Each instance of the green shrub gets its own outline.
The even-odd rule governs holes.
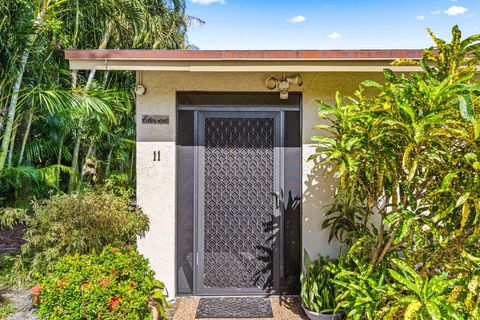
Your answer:
[[[99,254],[93,253],[82,255],[69,255],[60,259],[53,272],[43,277],[31,290],[34,299],[34,303],[38,308],[38,316],[48,319],[100,319],[104,320],[137,319],[145,319],[149,316],[150,311],[147,305],[155,298],[155,304],[161,315],[165,317],[164,309],[167,305],[163,292],[164,287],[161,282],[154,280],[154,273],[150,268],[146,259],[133,250],[120,251],[122,250],[108,246]]]
[[[423,276],[416,272],[413,268],[403,261],[398,259],[393,259],[392,264],[394,268],[388,270],[390,275],[393,279],[392,284],[388,285],[388,290],[392,298],[389,304],[381,310],[380,314],[386,319],[396,318],[394,316],[404,315],[404,319],[479,319],[480,316],[478,292],[480,288],[480,277],[476,276],[469,276],[465,278],[452,278],[447,272],[442,272],[429,276]]]
[[[304,257],[304,271],[301,275],[301,299],[303,306],[312,311],[316,312],[331,313],[335,308],[335,289],[332,280],[334,275],[326,268],[329,261],[323,257],[312,261],[305,250]]]
[[[347,319],[377,319],[385,320],[404,319],[408,320],[421,319],[444,319],[475,320],[480,319],[480,259],[465,252],[455,254],[448,248],[429,248],[432,256],[438,257],[438,251],[447,252],[448,256],[455,255],[455,265],[448,265],[448,261],[441,258],[436,270],[426,272],[421,263],[416,260],[407,261],[389,256],[379,267],[374,268],[374,263],[364,252],[370,250],[372,243],[368,237],[364,236],[354,243],[347,254],[340,256],[337,264],[330,263],[327,267],[335,276],[333,281],[338,293],[336,298],[337,308],[346,311]],[[419,238],[426,235],[418,235]]]
[[[68,195],[64,194],[54,195],[49,199],[39,202],[35,202],[33,206],[34,214],[30,220],[25,237],[26,242],[22,247],[22,256],[17,265],[25,263],[27,268],[34,272],[51,270],[58,258],[68,254],[83,253],[88,253],[94,250],[100,251],[104,246],[109,245],[120,247],[135,243],[137,236],[148,230],[148,217],[137,208],[132,211],[128,208],[129,198],[127,194],[117,194],[104,189],[92,189],[78,194]]]
[[[324,173],[333,175],[338,180],[334,201],[323,226],[330,229],[330,239],[336,238],[352,248],[336,269],[334,282],[338,287],[337,307],[345,311],[348,319],[466,319],[480,319],[480,300],[478,293],[480,270],[480,142],[480,84],[477,67],[480,62],[480,34],[462,39],[460,30],[456,25],[452,30],[452,41],[447,42],[432,35],[435,46],[425,50],[424,58],[417,61],[398,61],[394,64],[414,64],[423,71],[404,75],[385,68],[383,82],[365,80],[352,98],[337,93],[334,105],[320,102],[319,116],[322,122],[316,127],[323,133],[312,137],[317,143],[317,150],[310,158],[316,169],[325,169]]]

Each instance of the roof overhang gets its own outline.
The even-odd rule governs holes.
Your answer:
[[[65,57],[69,60],[71,69],[86,70],[140,70],[190,72],[381,72],[385,68],[389,68],[395,71],[411,72],[421,70],[416,66],[391,66],[393,61],[404,58],[418,60],[423,57],[423,50],[305,50],[275,51],[253,50],[66,50]]]

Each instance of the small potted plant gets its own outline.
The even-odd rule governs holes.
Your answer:
[[[304,270],[301,275],[301,298],[302,306],[309,319],[314,320],[341,320],[345,314],[342,312],[335,313],[336,304],[335,299],[335,289],[332,280],[334,275],[325,267],[329,262],[327,258],[321,257],[313,262],[305,250],[304,259]]]

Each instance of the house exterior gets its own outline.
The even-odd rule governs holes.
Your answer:
[[[241,295],[296,294],[299,289],[299,277],[304,249],[312,256],[319,254],[336,257],[341,247],[334,241],[328,243],[328,230],[322,230],[322,223],[333,198],[334,182],[320,172],[312,173],[313,162],[306,161],[315,149],[310,137],[318,133],[312,128],[318,123],[316,99],[334,103],[335,92],[351,95],[362,81],[368,79],[383,81],[382,70],[387,67],[399,72],[418,71],[416,66],[391,66],[391,62],[399,58],[421,59],[423,52],[419,50],[292,51],[188,51],[95,50],[91,51],[66,51],[72,69],[99,70],[135,70],[137,75],[136,102],[137,146],[137,203],[151,219],[150,231],[138,242],[140,252],[148,258],[157,275],[165,284],[171,296],[186,295]]]

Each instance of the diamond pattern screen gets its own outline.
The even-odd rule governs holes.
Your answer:
[[[204,268],[203,283],[205,288],[253,288],[263,290],[272,288],[273,244],[273,224],[274,202],[271,194],[274,189],[274,146],[275,124],[273,118],[223,117],[205,117],[204,162]]]

